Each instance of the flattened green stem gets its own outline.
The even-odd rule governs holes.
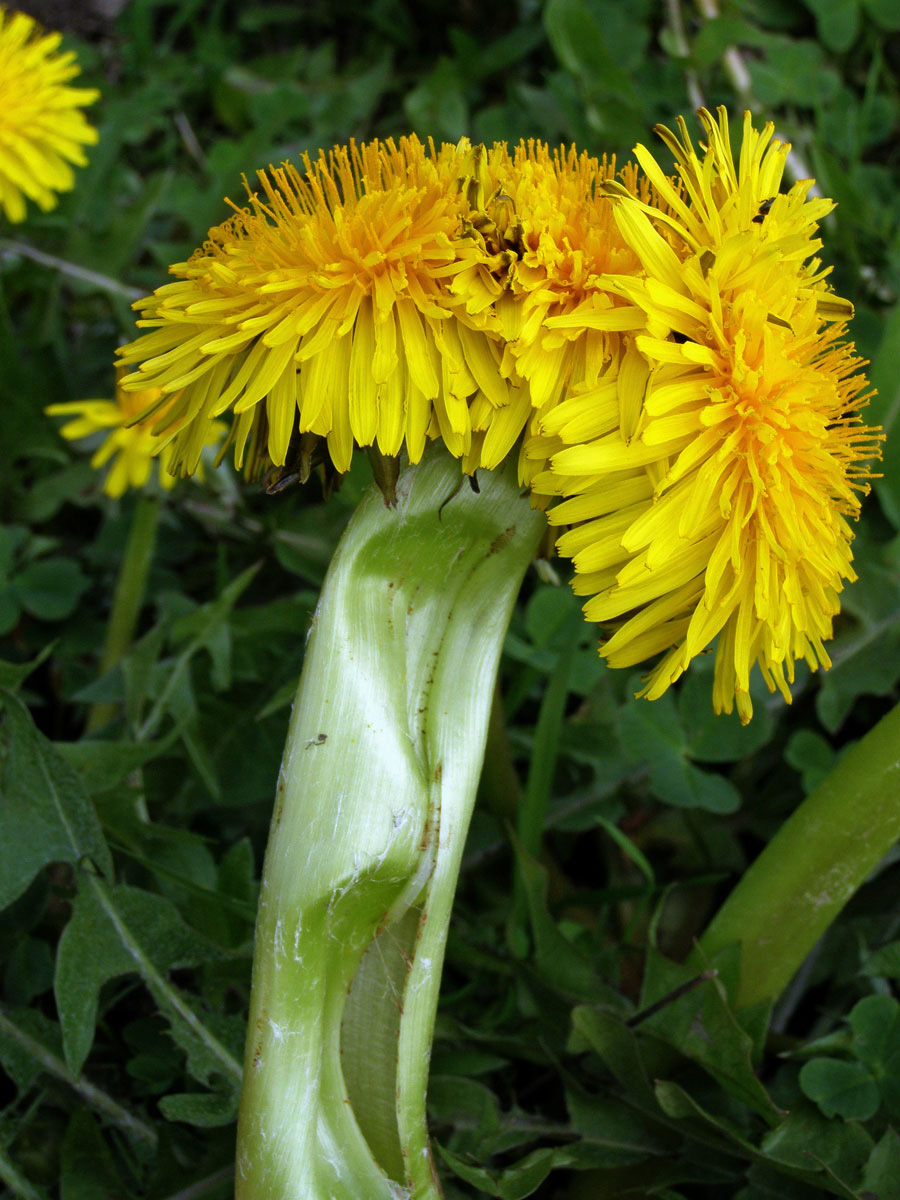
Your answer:
[[[141,494],[137,499],[123,557],[117,578],[98,673],[103,676],[116,665],[131,644],[143,600],[147,578],[154,550],[160,510],[159,498]],[[114,718],[118,712],[118,705],[110,702],[96,702],[90,708],[86,726],[88,733],[96,730]]]
[[[499,657],[516,593],[546,523],[521,496],[512,473],[479,474],[480,495],[461,479],[459,465],[438,448],[397,481],[397,508],[389,509],[375,489],[365,497],[338,546],[317,608],[284,755],[262,885],[238,1140],[236,1194],[239,1200],[433,1200],[439,1193],[424,1120],[428,1061],[450,910],[482,759]]]
[[[859,887],[900,838],[900,704],[855,745],[785,823],[742,878],[711,923],[699,945],[708,957],[733,942],[742,945],[741,976],[737,1004],[742,1007],[778,998],[817,941]]]

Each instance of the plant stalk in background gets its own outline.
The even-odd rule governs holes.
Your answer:
[[[863,738],[854,745],[778,831],[744,875],[713,920],[699,944],[709,957],[731,943],[741,945],[741,973],[736,1005],[740,1007],[777,999],[827,928],[900,837],[900,706],[896,706]]]
[[[123,558],[117,577],[98,672],[101,677],[116,666],[131,644],[144,598],[146,583],[152,560],[159,520],[160,502],[158,497],[144,494],[137,498]],[[92,732],[104,726],[119,713],[119,704],[107,701],[96,701],[90,708],[85,730]]]
[[[282,765],[262,883],[238,1144],[236,1193],[240,1200],[349,1200],[439,1196],[424,1117],[427,1068],[451,904],[482,762],[499,656],[520,582],[546,524],[515,484],[515,467],[480,476],[481,494],[474,493],[447,452],[436,450],[400,477],[393,509],[373,487],[349,524],[336,553],[316,611]]]

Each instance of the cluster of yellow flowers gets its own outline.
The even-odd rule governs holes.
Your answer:
[[[749,674],[757,662],[770,689],[788,694],[796,659],[823,666],[844,579],[853,579],[850,518],[856,517],[879,439],[858,418],[867,387],[852,346],[841,341],[852,307],[828,289],[815,230],[832,203],[811,197],[809,180],[780,191],[788,147],[745,119],[739,161],[733,160],[726,112],[700,112],[706,145],[695,150],[684,126],[657,130],[674,154],[677,176],[669,178],[643,145],[627,167],[531,142],[517,146],[424,145],[414,137],[336,149],[302,165],[259,172],[259,189],[188,261],[170,268],[177,279],[136,304],[146,333],[121,351],[127,389],[161,389],[144,414],[176,474],[194,471],[213,420],[230,410],[235,458],[255,477],[273,468],[308,470],[325,452],[338,473],[348,469],[354,445],[419,460],[429,439],[440,438],[468,472],[496,466],[520,440],[519,477],[561,532],[557,549],[575,562],[575,592],[587,596],[586,617],[611,626],[601,653],[619,667],[661,654],[644,691],[659,695],[717,638],[714,707],[750,719]]]
[[[810,196],[810,180],[780,191],[788,147],[745,119],[738,163],[733,158],[726,112],[700,112],[706,142],[698,152],[684,127],[657,130],[674,155],[676,175],[669,178],[643,145],[628,166],[529,141],[516,147],[424,144],[414,137],[344,147],[258,174],[258,188],[188,261],[171,267],[175,280],[136,304],[145,333],[122,351],[117,400],[54,405],[47,411],[72,417],[61,432],[70,439],[109,430],[93,461],[113,464],[104,487],[113,496],[145,483],[157,455],[163,487],[198,470],[204,448],[222,441],[250,477],[306,476],[318,461],[345,473],[355,447],[376,446],[382,455],[419,461],[430,439],[441,439],[467,473],[496,466],[519,444],[519,475],[559,532],[558,552],[572,559],[587,618],[610,628],[601,652],[613,666],[627,666],[660,654],[643,693],[656,698],[716,639],[715,707],[750,719],[749,674],[758,662],[767,685],[788,697],[796,659],[828,666],[826,650],[844,579],[854,579],[849,542],[879,438],[859,421],[867,385],[852,346],[841,340],[853,308],[828,288],[816,230],[832,203]],[[64,86],[78,70],[55,35],[37,35],[31,18],[0,12],[0,95],[16,93],[15,111],[0,123],[0,209],[21,221],[27,197],[49,208],[96,135],[80,111],[97,93]]]

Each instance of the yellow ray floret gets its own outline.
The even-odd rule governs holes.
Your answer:
[[[39,34],[34,19],[20,12],[10,13],[0,6],[0,208],[8,220],[18,223],[25,219],[27,199],[34,202],[45,212],[57,203],[57,193],[72,189],[75,177],[70,164],[85,166],[84,146],[94,144],[99,136],[80,110],[98,99],[98,90],[70,87],[68,82],[80,73],[73,52],[60,53],[61,34]]]
[[[441,436],[453,454],[464,455],[471,441],[470,403],[484,391],[490,404],[508,403],[507,384],[498,372],[501,357],[497,319],[490,305],[490,256],[463,218],[469,209],[459,176],[467,147],[427,147],[412,137],[337,148],[313,162],[305,157],[303,173],[288,164],[259,173],[259,192],[228,222],[210,231],[207,242],[189,261],[170,268],[177,279],[136,304],[147,333],[120,353],[132,371],[125,388],[160,387],[164,395],[180,394],[153,428],[171,443],[175,470],[193,471],[208,422],[228,410],[234,415],[231,436],[238,465],[243,461],[249,441],[251,473],[286,462],[295,433],[323,437],[336,470],[347,471],[354,447],[376,444],[385,455],[396,455],[404,445],[412,462],[419,460],[429,437]],[[453,279],[467,272],[471,286],[453,290]]]
[[[526,484],[545,465],[546,440],[539,435],[541,417],[566,395],[593,394],[611,359],[619,357],[623,332],[644,328],[644,313],[605,281],[611,276],[640,271],[640,260],[618,229],[604,184],[617,178],[615,158],[599,160],[572,147],[552,150],[545,144],[531,140],[519,144],[511,154],[501,144],[483,152],[478,192],[470,194],[470,203],[497,233],[494,249],[507,255],[495,304],[505,342],[504,371],[524,385],[514,405],[493,407],[474,414],[474,428],[486,431],[473,450],[472,465],[493,468],[509,452],[527,423],[529,431],[520,456],[520,479]],[[641,181],[632,163],[620,173],[619,188],[646,201],[652,193],[647,179]]]
[[[795,660],[829,666],[826,649],[844,580],[853,579],[850,525],[868,488],[866,462],[878,454],[878,436],[858,419],[867,386],[852,346],[841,342],[850,306],[827,289],[817,253],[816,222],[832,207],[828,201],[808,199],[810,180],[777,194],[787,147],[772,141],[771,125],[758,134],[746,119],[739,165],[732,161],[725,112],[701,114],[709,144],[701,160],[681,127],[681,137],[662,131],[675,156],[683,191],[674,190],[643,146],[635,153],[669,210],[661,214],[635,197],[610,187],[620,231],[641,261],[641,272],[607,281],[645,314],[645,328],[633,341],[648,371],[629,385],[641,413],[634,429],[597,427],[583,437],[585,417],[577,397],[567,398],[544,422],[555,441],[551,467],[535,480],[536,491],[566,497],[550,514],[551,523],[574,526],[559,539],[559,551],[574,558],[576,592],[588,596],[587,619],[615,623],[615,631],[600,651],[613,666],[628,666],[662,652],[642,694],[655,699],[717,638],[714,707],[750,719],[749,672],[758,663],[766,683],[789,699]],[[621,370],[612,367],[606,391],[620,382]]]
[[[175,477],[170,469],[172,453],[171,446],[164,445],[152,429],[153,421],[140,421],[141,412],[159,403],[162,394],[157,388],[127,393],[118,386],[115,400],[93,399],[53,404],[44,408],[48,415],[71,417],[59,430],[67,440],[77,440],[105,432],[106,436],[92,456],[91,466],[98,469],[110,463],[102,489],[113,498],[118,498],[129,488],[139,489],[145,486],[150,478],[153,460],[157,458],[159,483],[166,491],[174,485]],[[222,440],[226,432],[225,426],[219,421],[207,427],[207,445],[213,445]]]

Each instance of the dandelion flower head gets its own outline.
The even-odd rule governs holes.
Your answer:
[[[172,453],[171,446],[165,446],[151,428],[154,422],[140,419],[141,413],[147,408],[158,404],[161,394],[157,388],[136,392],[126,392],[117,387],[115,400],[93,399],[53,404],[44,409],[49,415],[71,417],[59,430],[67,440],[77,440],[105,432],[106,436],[92,456],[91,465],[96,470],[110,464],[102,489],[113,498],[120,498],[128,488],[143,488],[150,478],[153,462],[157,458],[159,483],[166,490],[172,489],[176,478],[170,469]],[[207,444],[213,445],[224,437],[225,427],[220,421],[207,428]]]
[[[55,207],[58,193],[71,189],[75,183],[72,167],[86,165],[85,146],[97,143],[97,132],[87,121],[81,109],[97,100],[98,90],[68,86],[79,71],[73,51],[59,53],[62,37],[57,33],[41,34],[32,18],[21,12],[10,13],[0,6],[0,208],[11,223],[25,220],[27,199],[33,201],[43,212]]]
[[[544,142],[520,142],[511,155],[503,144],[482,152],[477,196],[469,196],[473,209],[484,209],[498,238],[494,249],[505,252],[502,289],[494,301],[506,347],[503,367],[510,379],[524,385],[512,404],[483,411],[473,407],[473,427],[487,430],[472,454],[475,466],[495,467],[509,451],[527,423],[529,430],[520,455],[520,479],[527,484],[544,465],[549,441],[541,435],[540,420],[564,397],[578,398],[586,423],[584,437],[597,436],[618,421],[604,402],[616,381],[609,382],[626,352],[625,331],[637,331],[645,326],[643,311],[606,284],[609,277],[637,273],[642,267],[638,256],[619,231],[603,184],[617,178],[615,158],[599,160],[572,147],[551,150]],[[619,174],[624,191],[648,201],[652,188],[630,163]],[[646,372],[643,361],[632,354],[628,360]]]
[[[590,441],[571,434],[565,418],[577,410],[577,399],[567,399],[551,413],[550,429],[558,439],[549,469],[535,480],[536,491],[565,498],[550,513],[551,522],[573,526],[558,541],[559,552],[574,558],[576,592],[587,596],[586,617],[616,626],[601,652],[613,666],[628,666],[662,653],[641,694],[656,699],[716,637],[714,708],[751,719],[750,670],[757,663],[769,688],[789,700],[795,660],[805,659],[811,668],[830,665],[824,642],[830,638],[844,580],[853,580],[850,521],[868,488],[866,462],[878,454],[878,433],[863,426],[858,415],[867,387],[852,346],[841,342],[852,307],[830,291],[818,257],[817,224],[833,205],[810,195],[811,180],[779,192],[788,146],[773,139],[772,125],[757,133],[746,116],[738,165],[733,161],[725,110],[700,113],[708,143],[697,153],[681,120],[678,134],[658,130],[675,155],[680,186],[673,185],[644,146],[634,152],[666,209],[657,209],[613,184],[607,185],[621,234],[640,260],[642,271],[614,281],[621,295],[644,312],[645,327],[633,343],[648,367],[627,408],[640,414],[634,429],[623,426]]]
[[[440,436],[456,457],[467,453],[471,439],[470,403],[483,392],[492,407],[509,403],[509,387],[499,371],[501,347],[484,244],[464,222],[468,202],[458,182],[466,147],[424,145],[411,137],[337,148],[303,164],[303,172],[288,164],[258,173],[259,189],[230,220],[210,231],[206,244],[187,261],[170,268],[176,279],[137,304],[141,326],[150,330],[120,353],[131,372],[125,388],[159,387],[165,396],[178,395],[153,428],[172,445],[173,470],[193,471],[210,421],[227,410],[234,413],[230,436],[237,462],[256,476],[268,465],[284,466],[298,438],[325,444],[336,471],[348,470],[354,446],[374,445],[391,457],[405,447],[411,462],[419,461],[428,439]],[[468,271],[471,287],[453,290],[453,278]]]

